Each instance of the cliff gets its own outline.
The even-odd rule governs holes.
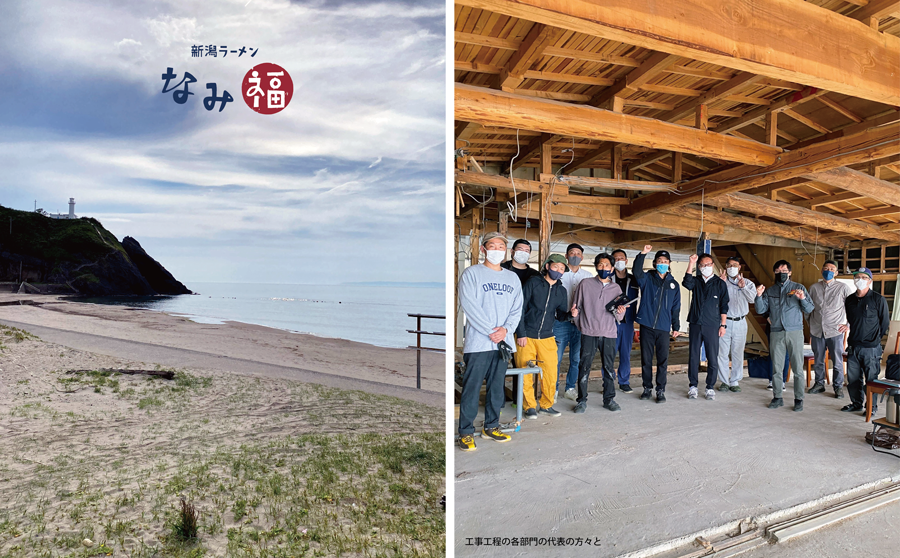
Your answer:
[[[147,254],[138,241],[126,235],[121,244],[131,260],[149,284],[157,293],[169,295],[192,294],[183,284],[175,279],[169,271],[164,268],[161,264]]]
[[[151,295],[160,294],[135,264],[120,242],[95,219],[54,220],[36,213],[14,210],[0,206],[0,281],[28,281],[34,283],[66,283],[81,294],[95,296],[126,295]],[[148,256],[163,272],[171,278],[171,274]],[[190,293],[183,285],[175,281],[185,292]]]

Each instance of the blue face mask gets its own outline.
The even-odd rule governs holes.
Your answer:
[[[598,270],[598,276],[602,279],[606,279],[611,276],[614,272],[610,270]]]
[[[822,275],[825,280],[825,281],[829,281],[833,279],[835,274],[833,271],[827,270],[822,270]]]
[[[668,272],[669,266],[668,264],[656,264],[656,268],[658,272],[663,273],[664,273]]]
[[[555,281],[555,280],[559,280],[563,275],[564,274],[551,269],[548,269],[548,274],[551,279]]]

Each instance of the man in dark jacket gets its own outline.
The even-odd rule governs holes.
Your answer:
[[[646,400],[651,398],[653,387],[652,362],[655,351],[657,361],[656,384],[656,402],[660,403],[665,401],[665,393],[670,330],[672,336],[677,338],[680,333],[680,312],[681,302],[679,285],[669,272],[670,256],[668,252],[663,250],[657,251],[653,261],[654,269],[646,274],[643,269],[645,257],[652,249],[652,245],[645,245],[640,255],[635,256],[632,272],[640,288],[641,302],[637,315],[636,321],[640,326],[640,337],[643,393],[640,398]]]
[[[561,414],[551,406],[555,403],[558,361],[557,347],[554,335],[554,324],[557,320],[561,321],[568,320],[568,295],[560,280],[567,267],[565,258],[557,253],[548,258],[543,267],[541,275],[530,278],[523,287],[523,308],[522,317],[516,330],[518,350],[515,356],[516,367],[526,367],[529,360],[537,361],[542,371],[541,378],[541,396],[539,409],[535,408],[537,403],[534,396],[534,374],[524,375],[523,396],[524,418],[536,419],[538,412],[545,415],[556,417]]]
[[[696,399],[698,395],[698,386],[701,345],[705,343],[707,358],[707,371],[705,395],[708,400],[715,400],[714,387],[718,372],[719,337],[723,336],[727,327],[726,322],[729,300],[727,285],[722,279],[714,274],[714,264],[712,256],[706,253],[699,255],[695,254],[690,256],[689,264],[682,283],[684,287],[692,292],[692,297],[688,316],[689,328],[689,385],[688,398]],[[699,277],[693,277],[694,266],[699,262]]]
[[[519,278],[523,286],[532,277],[540,275],[540,272],[529,266],[528,263],[532,249],[530,242],[524,239],[518,239],[512,244],[511,259],[501,264],[501,268],[509,270],[515,273]]]
[[[628,257],[624,250],[616,249],[611,254],[614,259],[615,274],[614,279],[621,289],[628,301],[635,301],[627,306],[623,320],[617,324],[617,335],[615,351],[619,356],[619,362],[617,372],[619,390],[628,393],[633,391],[630,386],[631,366],[631,353],[635,330],[634,325],[636,313],[638,306],[638,285],[633,275],[627,271]]]
[[[847,370],[848,392],[852,403],[840,409],[846,412],[861,411],[864,407],[864,395],[863,378],[866,384],[877,378],[880,372],[882,351],[881,340],[888,330],[890,323],[888,308],[885,298],[871,289],[873,279],[871,270],[864,267],[854,272],[854,281],[857,291],[845,299],[845,307],[848,325],[840,325],[839,330],[842,334],[849,329]],[[874,400],[872,404],[873,414],[878,408]]]

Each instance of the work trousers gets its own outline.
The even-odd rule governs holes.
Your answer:
[[[775,398],[782,398],[784,386],[783,369],[786,353],[790,358],[790,365],[794,379],[794,399],[800,401],[804,400],[804,393],[805,379],[803,369],[803,329],[792,331],[772,331],[770,337],[770,353],[773,366],[773,394]]]
[[[615,351],[618,355],[619,361],[617,373],[619,385],[629,385],[631,372],[630,359],[631,352],[634,339],[634,328],[633,323],[617,323],[617,336],[615,346]]]
[[[718,375],[721,382],[730,386],[737,386],[743,376],[743,369],[744,351],[748,329],[747,316],[738,321],[730,320],[726,322],[728,327],[723,336],[719,338],[718,363]]]
[[[706,389],[713,389],[718,373],[719,343],[718,333],[719,325],[705,325],[690,323],[689,328],[689,367],[688,371],[689,383],[690,387],[697,387],[699,379],[699,368],[701,356],[701,344],[705,343],[707,356]]]
[[[540,382],[541,388],[540,407],[546,409],[551,407],[555,401],[556,392],[558,363],[557,358],[557,344],[554,337],[542,339],[527,338],[526,347],[518,347],[515,357],[516,368],[526,368],[528,360],[534,360],[541,369]],[[534,374],[528,374],[523,377],[523,411],[534,408],[536,404],[534,389]]]
[[[593,361],[599,351],[602,361],[603,400],[605,405],[615,397],[615,391],[613,373],[613,368],[616,349],[616,338],[597,337],[582,335],[581,344],[580,366],[579,370],[577,403],[586,402],[588,397],[588,387],[589,377]]]
[[[561,367],[563,356],[566,346],[569,346],[569,365],[567,373],[565,375],[565,390],[576,388],[579,366],[581,333],[573,323],[568,321],[555,321],[553,329],[558,349],[558,366]],[[562,380],[563,371],[558,368],[558,380]]]
[[[827,350],[833,364],[833,371],[832,384],[835,389],[842,387],[844,383],[843,342],[843,335],[838,335],[834,337],[826,338],[811,336],[811,345],[814,355],[814,363],[813,368],[815,372],[815,383],[824,385],[827,373],[826,369],[825,354]]]
[[[878,346],[872,348],[850,347],[848,351],[847,373],[848,391],[852,403],[861,405],[865,403],[864,379],[866,384],[878,378],[881,364],[882,348]],[[872,401],[874,406],[877,401]]]
[[[640,331],[641,363],[642,367],[642,385],[644,389],[653,389],[653,375],[652,368],[653,358],[655,352],[657,365],[656,378],[656,391],[665,391],[667,376],[667,365],[669,353],[669,331],[654,329],[641,324]]]
[[[484,429],[499,427],[499,412],[504,399],[504,382],[508,361],[501,356],[500,351],[491,351],[468,353],[464,354],[464,360],[466,367],[463,379],[458,433],[462,436],[474,433],[474,420],[478,413],[480,390],[482,383],[486,383],[486,391],[484,421]]]

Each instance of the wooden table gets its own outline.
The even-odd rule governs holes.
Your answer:
[[[874,396],[882,394],[888,390],[896,387],[895,385],[882,382],[876,379],[866,384],[866,422],[870,421],[872,413],[872,404]]]

